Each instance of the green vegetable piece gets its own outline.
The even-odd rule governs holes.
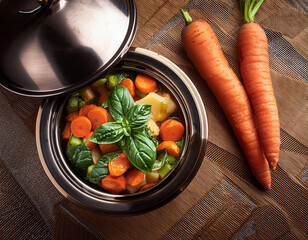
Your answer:
[[[134,101],[126,87],[119,85],[118,85],[112,89],[108,94],[108,106],[111,114],[114,120],[121,122],[123,117],[127,116],[128,111],[134,106]]]
[[[98,144],[109,144],[114,143],[119,141],[123,138],[124,134],[124,128],[122,124],[123,123],[115,122],[108,122],[96,128],[92,135],[90,139],[90,141]]]
[[[109,174],[108,165],[109,162],[114,159],[120,155],[119,153],[110,153],[102,156],[100,159],[95,165],[92,170],[92,172],[89,178],[89,181],[96,184]]]
[[[110,89],[114,88],[118,83],[118,76],[116,75],[109,75],[107,79],[107,87]]]
[[[87,103],[84,99],[80,98],[79,97],[79,102],[78,109],[82,108],[83,106],[87,105]]]
[[[155,161],[156,159],[156,148],[153,142],[147,137],[143,134],[139,133],[128,137],[125,137],[125,140],[126,144],[125,149],[127,156],[130,161],[135,167],[141,171],[146,172],[151,172]]]
[[[72,93],[71,97],[78,96],[80,96],[80,92],[76,92]]]
[[[89,180],[89,178],[95,165],[90,165],[87,170],[87,173],[86,180]]]
[[[176,162],[176,157],[172,156],[173,155],[168,154],[167,161],[170,165],[174,165]]]
[[[162,168],[166,161],[168,157],[167,149],[163,149],[162,152],[161,151],[158,157],[158,160],[155,161],[154,165],[152,170],[158,170]]]
[[[69,98],[66,109],[68,113],[69,112],[73,112],[78,110],[79,106],[79,97],[77,96],[73,96]]]
[[[179,156],[181,156],[184,146],[184,136],[182,139],[175,143],[178,145],[179,149]]]
[[[70,161],[75,168],[85,177],[86,177],[88,167],[91,165],[92,161],[91,153],[90,151],[84,142],[80,144],[72,147],[67,150],[67,155]]]
[[[190,25],[188,24],[192,23],[193,20],[192,19],[188,12],[182,9],[181,8],[181,13],[185,21],[186,25]]]
[[[146,94],[141,92],[137,89],[135,89],[135,91],[136,95],[142,98],[148,95]]]
[[[76,146],[82,143],[83,142],[82,139],[75,137],[77,136],[72,135],[71,136],[68,143],[67,148],[67,150],[72,147]]]
[[[165,163],[161,169],[159,171],[160,178],[162,179],[175,167],[171,165],[167,162],[165,162]]]
[[[107,108],[108,106],[108,101],[103,101],[105,102],[102,102],[101,106],[104,108]]]
[[[94,82],[91,86],[95,88],[96,88],[100,87],[106,84],[107,80],[107,78],[102,78]]]
[[[254,19],[256,14],[264,0],[239,0],[239,4],[241,13],[245,23],[255,22],[254,21]]]

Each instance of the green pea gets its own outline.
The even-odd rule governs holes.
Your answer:
[[[118,84],[118,79],[117,75],[110,75],[111,76],[108,76],[107,82],[107,86],[110,90],[111,89]]]
[[[66,112],[73,112],[78,110],[79,104],[79,97],[77,96],[72,96],[68,101],[66,110],[68,111]]]

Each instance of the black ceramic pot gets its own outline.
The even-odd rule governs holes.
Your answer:
[[[153,76],[172,93],[180,108],[183,113],[186,132],[185,144],[182,155],[177,165],[167,177],[154,187],[146,191],[132,194],[113,194],[107,193],[81,178],[72,168],[63,150],[61,142],[61,135],[64,123],[65,105],[67,98],[66,96],[61,96],[45,99],[38,113],[36,129],[36,136],[37,146],[40,158],[45,171],[52,182],[59,191],[66,197],[76,203],[87,208],[104,214],[115,215],[130,215],[144,213],[157,208],[167,203],[183,191],[192,180],[197,172],[203,160],[208,136],[208,127],[206,113],[201,99],[197,90],[189,78],[174,64],[167,59],[153,52],[139,48],[133,48],[126,53],[116,68],[132,70],[145,73]]]

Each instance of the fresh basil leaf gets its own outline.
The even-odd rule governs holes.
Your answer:
[[[123,79],[128,78],[134,81],[134,78],[135,80],[137,74],[136,73],[128,72],[121,72],[117,73],[117,75],[119,80],[119,84]]]
[[[154,165],[152,170],[157,170],[161,168],[162,168],[162,167],[168,158],[168,154],[167,149],[163,149],[161,153],[159,154],[158,158],[159,159],[155,161]]]
[[[159,143],[157,139],[155,138],[151,132],[151,130],[147,127],[145,127],[144,132],[147,137],[153,142],[156,148],[158,147]]]
[[[121,122],[123,118],[123,117],[127,116],[128,111],[134,106],[134,101],[126,87],[120,85],[116,85],[118,86],[113,87],[111,91],[108,94],[108,106],[111,114],[113,118],[117,121]]]
[[[175,143],[178,145],[179,149],[179,155],[177,156],[181,156],[184,146],[184,136],[182,139]]]
[[[144,127],[146,125],[147,121],[151,114],[151,105],[139,104],[134,106],[130,109],[130,110],[127,115],[127,119],[129,122],[131,130],[132,129],[136,129]]]
[[[125,149],[127,156],[130,161],[135,167],[141,171],[146,172],[151,172],[155,161],[156,159],[156,148],[153,142],[143,134],[139,133],[133,136],[125,137],[125,142],[126,144]]]
[[[97,183],[102,179],[108,175],[109,175],[108,164],[110,161],[114,159],[120,155],[119,153],[108,153],[110,154],[103,155],[93,168],[91,173],[89,177],[89,181],[96,184]]]
[[[124,130],[122,124],[123,123],[113,122],[108,122],[96,128],[92,135],[90,139],[90,141],[98,144],[108,144],[117,142],[123,138],[124,134]]]
[[[67,155],[72,164],[79,172],[85,176],[86,174],[87,168],[91,165],[92,161],[91,153],[85,143],[83,143],[76,146],[72,147],[67,150]]]
[[[125,150],[125,144],[126,146],[125,141],[125,137],[124,137],[117,143],[119,147],[121,150]]]

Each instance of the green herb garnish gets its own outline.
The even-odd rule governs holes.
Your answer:
[[[134,166],[141,171],[147,172],[151,172],[156,158],[156,147],[152,140],[151,141],[145,132],[145,128],[147,121],[151,114],[151,106],[143,104],[134,105],[134,101],[129,92],[124,86],[116,85],[108,94],[108,107],[113,118],[114,118],[115,122],[108,122],[98,127],[94,132],[90,140],[91,141],[100,144],[107,144],[119,142],[121,143],[121,148],[125,150],[127,157]]]

